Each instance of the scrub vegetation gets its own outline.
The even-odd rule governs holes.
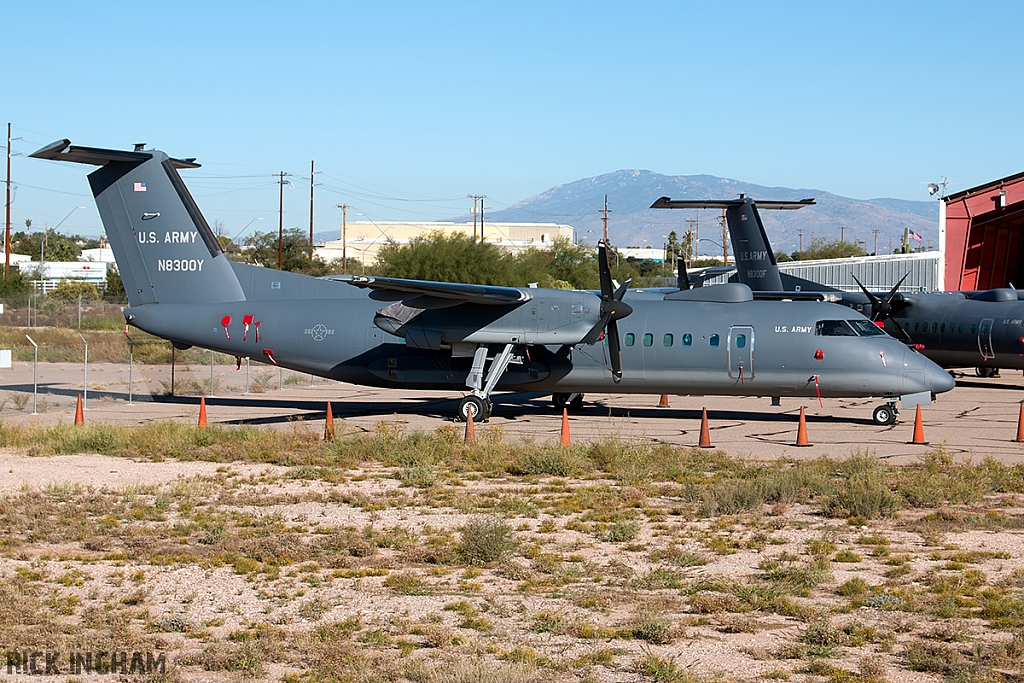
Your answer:
[[[863,452],[844,459],[751,463],[708,452],[645,442],[608,441],[570,447],[507,442],[499,429],[480,426],[477,444],[465,444],[453,424],[429,433],[406,433],[400,424],[384,421],[371,433],[348,433],[326,443],[314,426],[298,422],[289,430],[168,424],[32,428],[0,423],[0,448],[37,457],[86,452],[133,459],[154,468],[183,467],[183,461],[211,461],[207,474],[156,484],[104,485],[101,480],[70,480],[0,496],[0,644],[7,648],[161,650],[171,666],[160,680],[366,681],[674,681],[770,679],[837,683],[921,680],[961,683],[1019,680],[1024,652],[1023,465],[957,464],[939,447],[913,466],[892,467]]]

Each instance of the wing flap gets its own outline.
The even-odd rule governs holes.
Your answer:
[[[531,296],[527,290],[509,287],[387,278],[357,276],[338,280],[358,287],[374,290],[373,298],[386,301],[401,301],[416,308],[443,308],[465,303],[488,305],[513,305],[529,301]]]

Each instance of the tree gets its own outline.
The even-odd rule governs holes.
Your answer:
[[[121,276],[115,267],[108,267],[106,279],[106,284],[102,297],[105,302],[112,303],[123,303],[127,302],[127,297]]]
[[[513,284],[523,286],[536,281],[540,287],[555,288],[597,289],[599,285],[595,256],[592,248],[573,244],[566,238],[556,238],[549,249],[530,248],[514,256],[514,267],[517,277]]]
[[[12,268],[7,276],[0,278],[0,301],[9,304],[24,304],[26,299],[32,288],[32,284],[29,278],[18,270]]]
[[[48,300],[65,304],[77,303],[80,296],[83,303],[97,301],[100,297],[99,292],[93,284],[82,280],[62,279],[52,291],[47,296]]]
[[[488,242],[478,242],[469,236],[459,233],[445,234],[438,231],[425,236],[413,238],[407,246],[391,242],[383,246],[377,254],[377,270],[381,276],[438,281],[492,285],[512,285],[516,279],[512,260],[495,244]]]
[[[331,274],[328,264],[319,257],[310,258],[308,246],[308,238],[300,228],[288,228],[283,231],[283,237],[281,241],[283,254],[283,270],[317,276]],[[229,258],[270,268],[278,268],[279,244],[278,233],[271,231],[254,233],[249,241],[251,248],[247,250],[228,254]]]
[[[816,238],[811,241],[810,248],[801,253],[797,251],[791,254],[793,260],[810,260],[842,258],[867,255],[866,251],[859,244],[837,240],[826,240],[822,238]]]

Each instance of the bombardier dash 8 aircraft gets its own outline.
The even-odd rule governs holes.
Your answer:
[[[821,397],[879,397],[885,403],[876,410],[894,414],[896,401],[927,404],[933,394],[953,389],[953,380],[934,363],[883,333],[856,311],[826,303],[787,301],[755,302],[747,285],[733,284],[657,296],[641,295],[630,305],[623,301],[629,282],[614,289],[602,244],[600,250],[601,293],[346,276],[324,279],[229,261],[177,171],[199,166],[191,159],[175,159],[156,149],[124,151],[73,146],[64,139],[35,152],[32,157],[100,166],[88,178],[131,305],[123,311],[128,324],[185,348],[196,346],[349,383],[394,388],[463,391],[458,416],[484,419],[490,414],[493,390],[552,392],[556,406],[580,405],[584,392]],[[837,326],[854,332],[844,337],[829,333]]]
[[[757,202],[742,195],[736,199],[717,201],[672,200],[663,196],[650,208],[724,208],[737,261],[737,280],[751,288],[756,296],[778,296],[780,291],[807,293],[818,292],[828,300],[852,307],[884,325],[892,336],[914,345],[926,356],[945,368],[975,367],[979,376],[993,376],[999,368],[1024,369],[1024,292],[1009,288],[964,292],[897,293],[906,275],[887,292],[872,293],[861,285],[861,292],[845,292],[780,272],[757,209],[797,209],[814,204],[813,200]]]

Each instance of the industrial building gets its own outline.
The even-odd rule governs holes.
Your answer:
[[[313,249],[316,255],[328,262],[342,258],[345,253],[348,260],[367,265],[375,264],[378,251],[388,243],[403,245],[418,237],[426,237],[432,233],[461,234],[471,237],[475,234],[479,237],[481,226],[472,223],[359,221],[348,223],[341,238]],[[548,249],[557,238],[573,241],[574,233],[572,226],[549,223],[505,223],[495,222],[482,225],[483,240],[511,252],[534,248]]]
[[[907,292],[941,290],[942,269],[941,254],[938,250],[905,254],[892,254],[848,258],[783,262],[778,264],[780,272],[844,291],[859,291],[855,277],[871,291],[889,290],[903,275],[908,275],[898,291]],[[707,278],[705,284],[716,284],[725,282],[735,273],[729,272]]]
[[[942,271],[944,278],[938,288],[953,290],[977,290],[1024,285],[1024,183],[1024,172],[943,197],[940,203],[939,248],[944,256]]]

